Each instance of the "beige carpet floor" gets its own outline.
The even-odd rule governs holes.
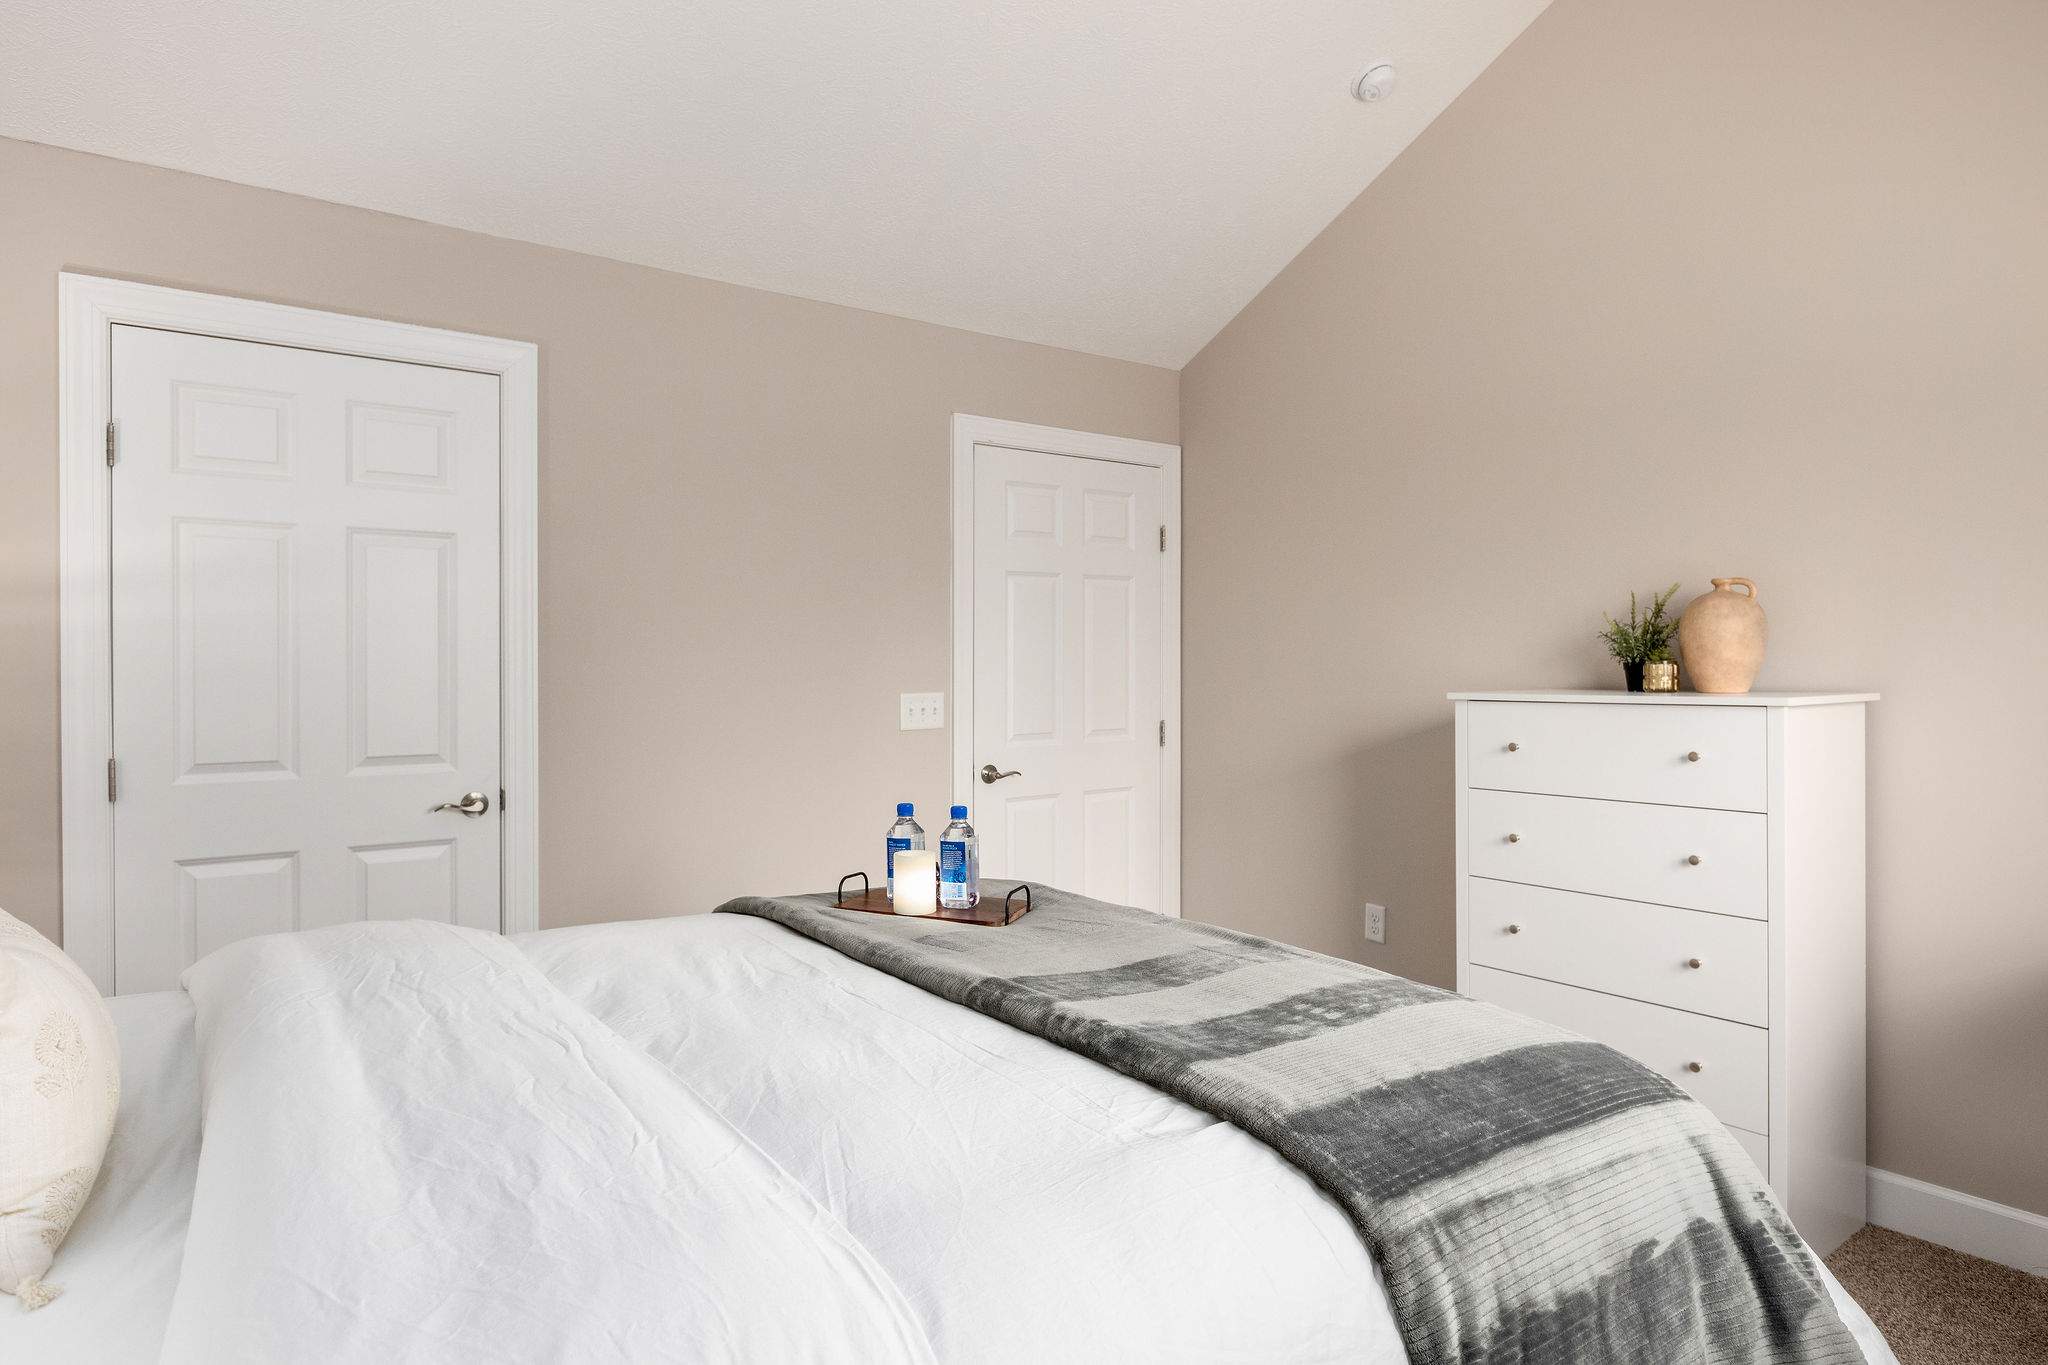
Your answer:
[[[1868,1224],[1826,1259],[1829,1267],[1885,1333],[1902,1365],[2048,1365],[2048,1280]]]

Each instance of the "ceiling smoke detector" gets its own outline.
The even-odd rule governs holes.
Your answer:
[[[1352,82],[1352,93],[1357,100],[1368,103],[1378,102],[1388,97],[1394,89],[1397,71],[1391,64],[1379,63],[1368,68]]]

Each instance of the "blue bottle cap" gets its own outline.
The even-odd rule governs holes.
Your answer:
[[[964,820],[967,818],[968,810],[966,806],[962,805],[955,805],[951,807],[951,818],[955,820]]]
[[[914,804],[907,802],[897,803],[896,811],[899,818],[909,817],[914,814]]]

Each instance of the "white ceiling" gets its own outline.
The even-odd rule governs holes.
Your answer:
[[[0,133],[821,300],[1169,367],[1182,366],[1427,125],[1548,3],[1544,0],[437,0],[7,0],[0,8]],[[1370,107],[1350,98],[1350,79],[1378,59],[1398,64],[1398,92]]]

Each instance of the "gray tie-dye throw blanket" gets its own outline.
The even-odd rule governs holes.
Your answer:
[[[1104,1064],[1234,1123],[1280,1152],[1345,1208],[1381,1269],[1409,1355],[1415,1365],[1555,1365],[1825,1362],[1859,1365],[1864,1358],[1831,1303],[1810,1254],[1740,1148],[1710,1113],[1669,1082],[1610,1048],[1450,992],[1264,939],[1033,886],[1035,911],[1009,928],[991,928],[832,909],[830,896],[734,899],[719,909],[770,919],[862,962]]]

